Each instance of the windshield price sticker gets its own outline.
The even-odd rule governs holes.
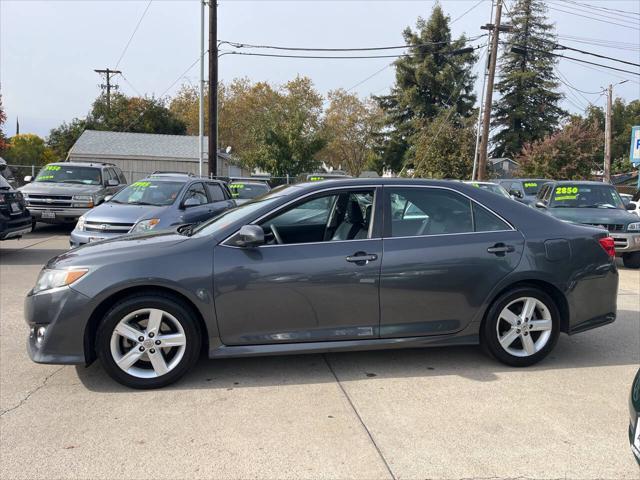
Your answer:
[[[47,165],[44,169],[44,170],[53,171],[57,171],[61,170],[61,166],[53,165]]]
[[[151,182],[145,181],[139,181],[132,184],[131,187],[137,189],[143,189],[148,188],[151,184]]]
[[[568,200],[573,200],[577,198],[578,191],[579,191],[578,187],[557,187],[555,191],[555,201]]]
[[[229,187],[233,189],[242,189],[246,186],[243,184],[230,184]]]
[[[313,176],[308,179],[312,182],[316,181],[320,181],[324,180],[324,177],[318,176]]]
[[[525,188],[536,187],[539,185],[535,182],[525,182],[524,185]]]
[[[54,175],[40,175],[38,178],[38,180],[45,180],[54,179]]]

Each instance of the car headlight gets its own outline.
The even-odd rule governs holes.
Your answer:
[[[35,285],[32,290],[33,294],[43,291],[70,285],[77,281],[88,272],[89,269],[77,268],[67,270],[45,269],[42,270]]]
[[[157,218],[153,218],[151,219],[143,220],[139,222],[131,229],[130,233],[142,232],[146,231],[151,230],[161,221]]]
[[[76,225],[76,229],[80,231],[84,231],[85,221],[85,217],[84,215],[79,217]]]
[[[631,223],[627,225],[627,231],[640,231],[640,222],[634,222],[636,223]]]
[[[93,195],[75,195],[71,198],[73,202],[82,202],[80,203],[73,203],[71,207],[82,208],[87,208],[85,207],[92,208],[95,202]]]

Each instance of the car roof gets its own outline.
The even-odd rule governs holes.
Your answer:
[[[48,164],[49,165],[69,166],[73,166],[78,167],[78,166],[85,167],[102,168],[113,167],[118,167],[115,165],[110,163],[96,162],[53,162]]]
[[[609,186],[615,188],[611,184],[603,182],[594,181],[586,180],[562,180],[558,181],[554,181],[552,182],[561,185],[565,185],[563,184],[570,185],[580,184],[589,185],[602,185]]]
[[[263,181],[259,180],[246,180],[240,179],[236,180],[232,179],[228,182],[231,186],[231,184],[236,184],[255,185],[268,186],[268,184],[266,180]]]
[[[537,181],[552,182],[556,180],[542,178],[538,177],[527,177],[525,178],[509,178],[497,179],[495,180],[500,182],[504,181]]]
[[[484,185],[488,184],[493,185],[500,185],[496,182],[490,181],[482,181],[470,180],[466,180],[462,182],[466,184],[477,184]]]
[[[175,173],[159,173],[157,174],[153,174],[136,181],[171,181],[175,182],[177,181],[186,183],[191,182],[200,182],[204,181],[212,183],[224,184],[226,182],[216,179],[211,179],[206,177],[202,177],[185,174]]]

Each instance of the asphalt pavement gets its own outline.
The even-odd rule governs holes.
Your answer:
[[[46,226],[22,239],[0,242],[0,478],[132,478],[143,479],[186,478],[302,478],[423,479],[486,478],[639,479],[640,471],[630,452],[627,433],[629,388],[640,363],[640,272],[621,268],[617,322],[573,337],[562,335],[554,352],[539,365],[524,369],[509,368],[485,356],[478,347],[438,348],[200,361],[195,370],[179,383],[158,391],[131,391],[111,381],[98,363],[85,367],[37,365],[29,360],[25,347],[28,331],[23,319],[23,299],[46,260],[68,248],[68,228]]]

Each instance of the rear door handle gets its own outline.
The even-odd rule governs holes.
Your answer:
[[[365,265],[372,261],[377,260],[378,256],[375,254],[368,254],[365,252],[356,252],[355,254],[346,257],[346,261],[351,263],[355,263],[359,265]]]
[[[493,246],[488,248],[486,252],[491,253],[497,255],[503,255],[506,253],[511,253],[515,251],[515,247],[511,245],[506,245],[502,243],[498,243]]]

